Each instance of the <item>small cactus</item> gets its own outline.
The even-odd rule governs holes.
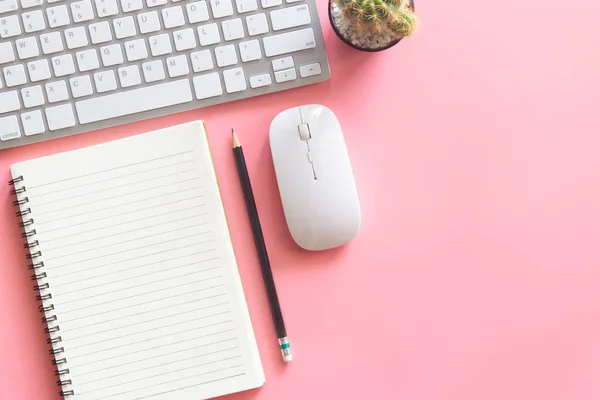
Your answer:
[[[346,19],[353,23],[360,29],[370,29],[380,32],[386,31],[397,38],[402,38],[411,35],[416,30],[418,21],[410,0],[335,0],[343,15]]]

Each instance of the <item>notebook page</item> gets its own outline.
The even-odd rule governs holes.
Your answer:
[[[68,360],[57,369],[68,369],[70,373],[60,378],[73,381],[65,390],[75,391],[75,398],[83,400],[182,399],[208,398],[261,386],[265,380],[231,243],[203,124],[197,122],[133,137],[93,147],[12,165],[13,177],[23,176],[30,208],[36,234],[31,240],[38,240],[43,267],[35,272],[48,275],[42,281],[50,285],[39,293],[53,295],[43,305],[55,307],[46,315],[56,315],[57,320],[48,325],[61,327],[50,336],[62,340],[54,346],[65,350],[55,358]]]

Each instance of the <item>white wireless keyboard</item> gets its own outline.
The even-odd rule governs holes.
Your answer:
[[[329,78],[330,73],[315,0],[208,0],[192,1],[170,0],[0,0],[0,150],[98,129],[275,92],[321,82]]]

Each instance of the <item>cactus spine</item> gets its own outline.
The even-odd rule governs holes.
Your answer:
[[[335,0],[343,15],[346,19],[352,22],[358,27],[365,30],[372,29],[379,32],[386,31],[398,38],[409,36],[416,30],[418,22],[416,15],[412,9],[410,0]]]

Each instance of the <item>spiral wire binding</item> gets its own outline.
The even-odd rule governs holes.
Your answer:
[[[13,187],[9,194],[17,196],[17,200],[13,202],[13,206],[20,209],[14,215],[21,220],[18,225],[25,231],[20,236],[27,241],[23,247],[29,251],[26,257],[31,263],[28,268],[34,272],[30,279],[36,282],[32,289],[39,293],[35,299],[43,303],[37,308],[44,316],[40,321],[47,326],[43,331],[50,336],[46,341],[52,348],[49,352],[53,357],[52,364],[58,367],[54,373],[58,377],[57,386],[61,387],[59,394],[64,397],[72,396],[76,393],[70,388],[72,381],[69,377],[70,371],[66,366],[67,360],[64,355],[65,351],[64,347],[60,345],[62,338],[59,333],[60,329],[57,316],[52,313],[54,306],[48,302],[53,299],[50,290],[50,284],[44,281],[48,274],[43,270],[44,262],[37,260],[42,256],[42,252],[38,249],[40,245],[39,240],[35,239],[37,232],[32,226],[35,222],[29,215],[32,213],[31,208],[26,206],[29,202],[29,198],[25,195],[27,191],[22,175],[9,181],[9,185]]]

